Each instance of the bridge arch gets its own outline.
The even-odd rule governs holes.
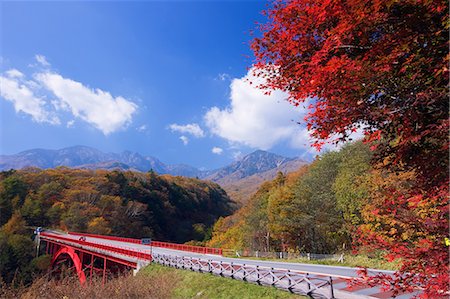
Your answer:
[[[56,262],[60,256],[64,255],[64,254],[69,256],[73,262],[78,277],[81,284],[84,284],[86,281],[86,276],[82,268],[82,263],[78,255],[72,247],[62,246],[56,253],[53,257],[51,263],[51,267],[53,268]]]

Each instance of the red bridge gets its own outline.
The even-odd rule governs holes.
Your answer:
[[[156,247],[179,251],[184,251],[205,254],[213,254],[222,255],[221,249],[153,241],[150,246],[142,243],[144,239],[136,239],[70,232],[65,234],[54,231],[46,231],[38,233],[38,242],[42,244],[40,247],[45,247],[45,253],[52,255],[51,265],[52,269],[56,274],[60,274],[63,268],[76,273],[81,283],[84,284],[88,279],[91,280],[93,276],[101,276],[104,282],[108,275],[126,272],[137,272],[140,268],[149,264],[152,260],[152,248]]]

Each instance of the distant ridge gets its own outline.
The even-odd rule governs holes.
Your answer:
[[[168,174],[178,176],[196,177],[213,181],[218,183],[236,200],[244,203],[263,181],[274,179],[278,171],[289,173],[308,163],[300,158],[288,158],[265,151],[259,150],[249,154],[227,166],[214,170],[202,171],[192,166],[182,164],[172,165],[165,164],[153,156],[144,156],[136,152],[126,151],[119,153],[105,153],[95,148],[84,146],[74,146],[57,150],[41,149],[32,149],[13,155],[0,155],[0,171],[12,169],[20,169],[28,167],[36,167],[44,169],[62,166],[89,169],[116,169],[140,171],[144,172],[152,170],[160,174]]]
[[[236,161],[229,165],[217,170],[204,178],[214,181],[223,187],[229,196],[238,202],[245,203],[249,199],[252,194],[256,192],[260,185],[265,181],[274,179],[279,171],[286,173],[292,172],[307,164],[307,162],[299,158],[289,158],[285,157],[261,150],[258,150],[245,156],[241,159]]]

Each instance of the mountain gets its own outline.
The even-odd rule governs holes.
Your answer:
[[[38,149],[29,150],[13,155],[0,155],[0,170],[17,169],[21,169],[27,167],[52,168],[60,166],[65,166],[75,168],[98,169],[112,169],[116,168],[143,171],[147,171],[151,169],[159,173],[167,173],[166,165],[154,157],[149,156],[145,157],[137,153],[126,151],[119,153],[105,153],[97,149],[85,146],[74,146],[58,150]]]
[[[204,171],[200,171],[200,170],[192,166],[183,164],[177,164],[175,165],[166,165],[166,172],[172,175],[179,176],[196,177],[203,178],[205,173]]]
[[[229,196],[238,202],[243,204],[249,199],[252,194],[256,192],[260,185],[265,181],[271,180],[275,178],[278,172],[289,173],[297,170],[308,163],[300,158],[288,158],[264,151],[258,150],[227,166],[218,170],[205,178],[213,181],[222,186]]]
[[[38,149],[29,150],[13,155],[0,155],[0,170],[19,169],[28,167],[53,168],[60,166],[85,169],[115,169],[139,171],[145,172],[151,170],[161,174],[169,174],[177,176],[197,177],[203,179],[214,181],[222,186],[232,198],[242,203],[246,201],[262,182],[275,178],[278,171],[286,173],[294,171],[308,162],[298,158],[288,158],[265,151],[259,150],[249,154],[227,166],[215,170],[203,171],[191,166],[183,164],[169,165],[165,164],[153,156],[144,156],[135,152],[125,151],[121,153],[106,153],[94,148],[83,146],[74,146],[58,150]]]
[[[233,181],[248,177],[258,173],[262,173],[268,171],[279,168],[280,167],[288,162],[296,160],[295,158],[288,158],[264,151],[258,150],[254,152],[245,156],[241,159],[229,165],[218,170],[214,173],[208,176],[207,179],[219,182],[220,181],[225,182],[229,180]]]

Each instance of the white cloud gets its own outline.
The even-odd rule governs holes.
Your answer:
[[[16,69],[11,69],[0,75],[0,96],[6,100],[12,102],[16,111],[30,115],[35,122],[45,122],[56,125],[61,124],[60,118],[64,112],[70,112],[74,116],[92,125],[107,135],[125,127],[132,121],[132,117],[138,109],[137,105],[131,101],[120,96],[114,97],[109,92],[98,89],[92,89],[79,82],[64,77],[49,69],[50,65],[44,55],[35,55],[36,61],[45,68],[41,68],[33,75],[33,80],[27,80],[22,72]],[[72,127],[76,120],[65,121],[67,128]],[[145,126],[141,126],[141,130],[147,129]],[[36,67],[35,64],[29,67]]]
[[[148,126],[144,124],[145,125],[142,125],[136,128],[136,130],[140,132],[144,132],[147,131],[148,127]]]
[[[67,122],[66,127],[69,128],[73,127],[73,126],[75,122],[74,120],[71,120]]]
[[[223,153],[223,149],[219,147],[213,147],[212,149],[212,153],[219,155],[221,155]]]
[[[180,136],[179,139],[184,143],[182,144],[187,145],[189,142],[189,138],[183,135],[184,136]]]
[[[33,121],[41,123],[60,124],[60,120],[45,109],[45,100],[41,97],[36,96],[31,88],[25,82],[20,80],[23,76],[22,72],[13,69],[6,72],[6,76],[0,76],[0,96],[6,100],[12,102],[16,112],[21,112],[30,115]]]
[[[296,107],[287,102],[288,94],[280,91],[272,91],[269,96],[256,86],[264,82],[259,78],[255,78],[252,74],[254,69],[250,69],[245,77],[232,80],[230,87],[231,91],[229,105],[223,109],[216,107],[211,107],[203,117],[207,126],[212,133],[227,140],[232,146],[241,145],[267,150],[280,143],[286,143],[293,148],[302,150],[313,155],[319,152],[312,146],[313,142],[305,125],[297,122],[303,120],[307,112],[308,100],[301,105]],[[338,150],[342,145],[327,144],[323,146],[323,150]],[[351,136],[354,140],[362,136],[361,130]],[[235,158],[239,157],[240,153],[236,152]],[[336,136],[332,136],[329,140],[333,140]]]
[[[169,125],[169,129],[173,132],[186,133],[188,133],[198,138],[203,137],[205,136],[204,131],[200,128],[198,124],[194,123],[190,124],[184,125],[173,124]]]
[[[91,89],[78,82],[71,79],[65,78],[56,73],[50,72],[42,72],[35,75],[36,80],[44,87],[53,93],[59,102],[60,109],[69,110],[74,116],[83,120],[92,125],[107,135],[120,129],[127,126],[132,121],[132,115],[137,111],[137,105],[130,101],[120,96],[114,97],[108,92],[98,89]]]
[[[6,75],[11,78],[23,78],[24,76],[24,74],[16,69],[11,69],[7,71],[6,70]]]
[[[254,148],[269,149],[279,142],[292,140],[299,128],[297,121],[303,118],[306,111],[298,107],[294,107],[286,101],[287,94],[279,91],[272,92],[271,95],[265,95],[263,91],[254,86],[262,82],[261,80],[252,76],[252,69],[245,77],[238,79],[233,79],[230,87],[231,89],[230,102],[229,106],[224,109],[213,107],[205,114],[204,118],[207,125],[213,134],[217,135],[233,143],[243,144]],[[254,82],[251,85],[249,81]]]
[[[228,80],[232,77],[229,74],[225,73],[221,73],[217,76],[216,80],[223,81]]]
[[[306,128],[302,126],[295,134],[295,136],[291,139],[290,144],[293,148],[303,149],[306,153],[314,156],[319,154],[323,152],[332,151],[338,151],[346,144],[341,142],[337,144],[330,142],[336,140],[339,136],[335,134],[329,137],[328,142],[325,142],[321,148],[320,152],[314,147],[310,146],[314,143],[314,139],[310,136],[310,132]],[[360,127],[355,133],[350,133],[349,138],[353,141],[364,138],[364,129]]]
[[[42,66],[46,67],[50,66],[50,63],[49,63],[44,55],[40,55],[39,54],[35,55],[35,57],[36,61],[42,65]]]
[[[242,158],[243,157],[243,153],[240,151],[234,151],[232,154],[232,156],[234,160],[238,160]]]

